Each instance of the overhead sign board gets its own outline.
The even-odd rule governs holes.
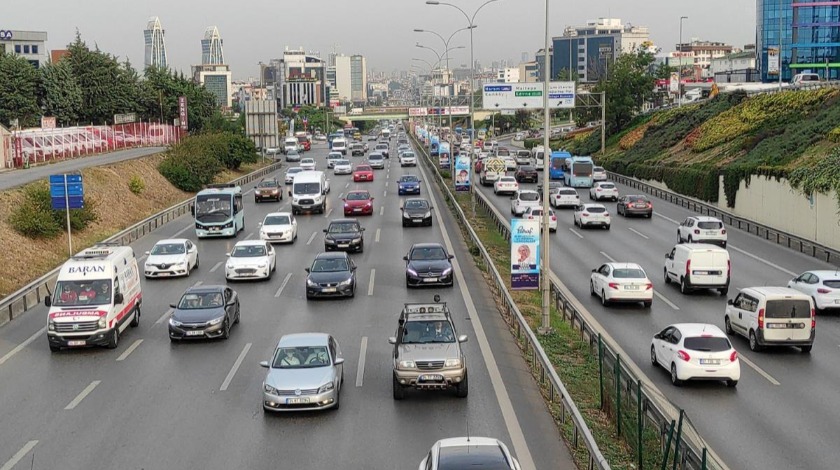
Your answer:
[[[544,106],[544,83],[511,83],[509,84],[486,84],[483,88],[483,109],[489,110],[500,109],[538,109]],[[549,108],[573,108],[575,99],[575,82],[550,82],[549,87]]]
[[[426,108],[409,108],[409,116],[424,116],[428,115],[428,109]]]

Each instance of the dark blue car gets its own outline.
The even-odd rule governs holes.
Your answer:
[[[398,183],[398,195],[414,194],[419,195],[421,192],[420,186],[421,180],[415,175],[404,175],[399,178]]]

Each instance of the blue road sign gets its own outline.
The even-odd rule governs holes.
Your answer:
[[[84,200],[82,196],[69,196],[68,198],[62,197],[55,197],[51,198],[52,204],[52,209],[57,210],[63,210],[67,208],[66,203],[69,202],[69,209],[80,209],[84,208]]]
[[[71,209],[78,209],[83,208],[84,204],[83,198],[84,194],[82,176],[77,174],[59,174],[57,175],[50,175],[50,190],[52,206],[53,209],[65,209],[69,207]]]

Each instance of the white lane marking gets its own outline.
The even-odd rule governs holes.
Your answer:
[[[631,227],[628,227],[628,230],[635,233],[636,234],[645,239],[649,239],[650,238],[646,235],[638,231]]]
[[[331,208],[324,214],[324,218],[329,218],[333,211],[333,209]]]
[[[359,361],[357,370],[356,383],[356,387],[362,387],[363,383],[364,371],[365,367],[366,353],[368,339],[366,336],[361,338],[361,345]]]
[[[380,242],[380,237],[381,229],[379,228],[378,227],[376,233],[375,238],[375,242]]]
[[[654,216],[655,215],[663,219],[671,222],[676,225],[678,225],[681,223],[680,222],[676,220],[658,213],[659,212],[654,212]]]
[[[465,302],[469,317],[472,323],[483,359],[488,370],[493,388],[503,416],[514,451],[523,469],[537,469],[520,424],[491,348],[469,290],[464,282],[458,282],[458,287]],[[441,234],[447,249],[449,253],[454,253],[454,247],[448,233],[444,230],[445,225],[440,211],[433,211],[438,221],[437,229]],[[453,262],[453,266],[458,278],[464,279],[457,257]],[[436,201],[435,192],[430,189],[429,194],[433,206],[440,207]],[[421,164],[419,168],[425,179],[430,180]]]
[[[194,283],[192,287],[197,287],[202,285],[203,283],[203,281],[198,281]]]
[[[174,234],[175,235],[171,238],[176,238],[187,231],[192,228],[194,228],[194,225],[188,225]]]
[[[676,310],[680,310],[680,308],[664,296],[655,290],[654,291],[654,295],[673,309]]]
[[[600,255],[601,254],[605,257],[612,262],[616,263],[616,260],[603,251],[600,251]]]
[[[766,379],[773,385],[780,385],[780,383],[774,378],[742,354],[739,354],[740,359],[750,367],[752,368]]]
[[[339,194],[338,198],[341,199],[343,198],[344,194],[343,192]]]
[[[153,325],[157,325],[161,323],[167,318],[173,314],[174,310],[175,309],[169,308]]]
[[[250,239],[254,236],[255,232],[252,232],[248,234],[245,238],[245,240],[249,240]]]
[[[368,292],[368,296],[372,296],[373,295],[375,279],[375,274],[376,270],[375,269],[371,269],[370,279]]]
[[[12,357],[38,338],[43,336],[46,332],[46,327],[43,327],[40,329],[20,344],[0,358],[0,365],[2,365]]]
[[[380,209],[380,215],[384,215],[384,206],[381,206]]]
[[[116,359],[116,361],[120,362],[125,360],[143,341],[143,339],[138,339]]]
[[[233,366],[229,372],[221,386],[220,391],[226,391],[231,382],[252,345],[252,343],[247,343],[235,362]]]
[[[246,195],[254,191],[255,188],[252,188],[243,193],[243,195]]]
[[[315,237],[317,233],[318,232],[313,232],[308,241],[307,240],[307,245],[310,245]]]
[[[212,273],[219,269],[218,268],[224,264],[224,261],[219,261],[211,268],[209,272]]]
[[[289,280],[292,275],[292,273],[288,273],[285,277],[281,285],[274,295],[275,298],[280,297]]]
[[[348,182],[347,184],[346,182],[345,189],[349,187],[350,183]]]
[[[12,470],[20,460],[24,457],[38,444],[39,440],[30,440],[1,467],[0,466],[0,470]]]
[[[142,262],[148,255],[144,255],[146,254],[143,255],[137,259],[138,264]]]
[[[758,256],[748,252],[744,250],[731,245],[732,244],[727,244],[727,248],[734,250],[769,266],[777,269],[783,272],[792,276],[797,276],[797,273],[796,273],[764,259]]]
[[[92,382],[73,399],[63,410],[72,410],[81,403],[81,401],[91,393],[101,382],[100,380],[96,380]]]
[[[584,237],[584,236],[580,234],[580,233],[575,230],[571,228],[569,228],[569,231],[581,239],[585,238]]]

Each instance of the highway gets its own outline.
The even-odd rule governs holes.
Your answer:
[[[797,348],[779,348],[753,354],[744,338],[734,335],[731,340],[740,355],[742,375],[737,389],[730,389],[721,383],[689,383],[680,388],[672,386],[667,371],[650,365],[649,352],[651,337],[670,323],[700,322],[717,324],[722,330],[726,298],[715,291],[702,291],[684,296],[674,284],[665,285],[663,276],[664,256],[676,243],[676,227],[685,217],[695,214],[659,199],[653,199],[654,217],[627,219],[616,214],[615,203],[603,202],[610,212],[612,220],[611,230],[576,228],[571,210],[557,209],[558,229],[552,236],[551,267],[561,280],[631,356],[668,398],[685,410],[702,435],[731,469],[795,468],[800,469],[836,469],[835,437],[840,430],[840,409],[832,405],[840,399],[840,363],[836,359],[840,346],[840,318],[835,315],[818,316],[815,347],[810,354],[802,354]],[[768,285],[786,286],[789,280],[804,270],[837,268],[736,229],[730,229],[728,248],[732,262],[732,283],[728,298],[734,298],[740,288]],[[599,298],[590,296],[589,281],[591,270],[612,260],[639,263],[653,282],[656,295],[651,311],[635,305],[602,307]],[[495,196],[491,187],[479,187],[504,217],[511,218],[509,196]],[[578,189],[582,203],[589,203],[588,189]],[[637,192],[619,185],[620,195]],[[536,189],[536,184],[521,184],[522,189]],[[501,141],[501,145],[513,148],[510,141]]]
[[[376,170],[375,182],[354,184],[351,176],[332,176],[327,215],[298,215],[299,236],[294,245],[277,245],[277,271],[269,282],[233,283],[241,298],[242,322],[233,328],[230,340],[170,344],[166,331],[169,308],[190,285],[224,283],[224,256],[238,240],[258,237],[257,225],[268,212],[291,209],[288,195],[279,203],[253,204],[253,183],[245,186],[246,229],[236,239],[198,240],[201,267],[188,278],[142,281],[144,300],[140,327],[126,329],[116,350],[88,349],[50,353],[45,336],[46,307],[37,308],[0,330],[0,470],[76,468],[172,469],[176,468],[241,469],[415,469],[437,439],[465,435],[497,437],[505,441],[526,469],[573,469],[573,463],[525,363],[469,255],[453,219],[439,196],[432,200],[435,210],[434,227],[401,228],[396,181],[402,173],[420,173],[427,199],[430,179],[418,168],[401,169],[393,157],[384,170]],[[394,402],[391,389],[391,347],[388,342],[404,302],[430,301],[435,293],[449,303],[457,329],[470,337],[464,345],[470,374],[470,397],[458,399],[451,393],[411,393],[406,401]],[[336,336],[346,361],[341,409],[315,413],[264,414],[261,403],[264,370],[258,363],[269,358],[281,334],[321,330]],[[357,293],[355,299],[305,301],[305,268],[323,248],[323,230],[331,218],[342,217],[341,195],[354,188],[369,188],[376,198],[374,215],[360,219],[366,230],[366,251],[352,256],[359,267]],[[405,290],[403,256],[413,242],[443,241],[456,256],[455,288]],[[176,237],[195,238],[192,219],[186,215],[132,245],[140,261],[158,239]],[[319,169],[325,169],[326,146],[318,142],[306,156],[315,156]]]

